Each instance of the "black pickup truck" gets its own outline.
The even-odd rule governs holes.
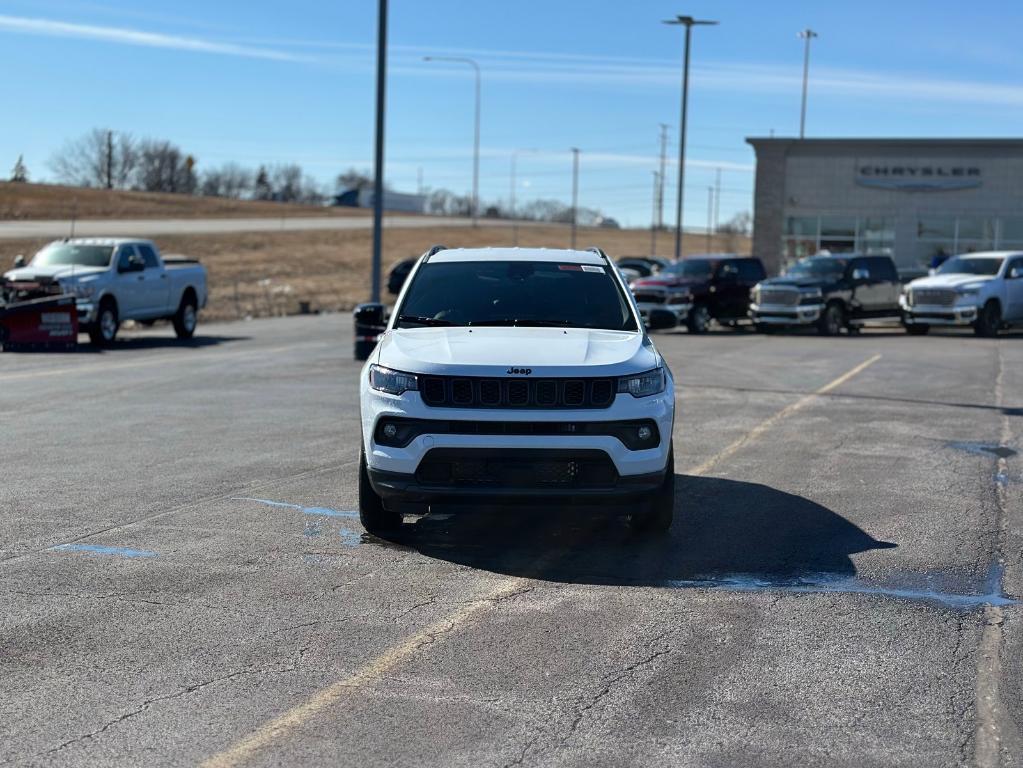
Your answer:
[[[855,332],[866,322],[872,320],[898,320],[902,317],[899,302],[901,285],[895,265],[890,257],[844,254],[813,256],[800,260],[779,277],[762,281],[754,288],[749,315],[758,331],[767,331],[780,326],[814,326],[821,335],[836,335],[843,329]]]
[[[679,323],[684,323],[691,333],[701,333],[706,331],[712,319],[724,325],[734,326],[747,320],[751,289],[767,275],[760,259],[729,254],[710,254],[704,256],[687,258],[669,265],[650,277],[635,280],[629,285],[645,321],[653,309],[664,309],[673,313]]]

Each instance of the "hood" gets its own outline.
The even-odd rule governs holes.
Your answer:
[[[655,276],[639,279],[630,283],[630,287],[638,289],[655,287],[660,288],[698,288],[706,285],[708,281],[703,279],[679,276],[666,275],[664,276]]]
[[[106,272],[109,267],[90,267],[78,265],[59,265],[35,266],[29,265],[6,272],[4,276],[9,280],[24,280],[31,281],[41,278],[62,279],[86,277]]]
[[[651,345],[644,344],[644,333],[606,330],[518,327],[440,327],[390,330],[382,337],[378,346],[377,363],[406,372],[474,376],[506,376],[509,368],[529,368],[534,376],[591,376],[620,375],[648,370],[658,365],[659,357]]]
[[[835,285],[837,281],[833,279],[798,276],[781,276],[763,280],[757,285],[767,288],[793,288],[803,289],[818,288],[825,290]]]
[[[944,274],[925,277],[914,280],[909,283],[909,287],[914,288],[956,288],[963,285],[970,284],[986,283],[992,280],[995,276],[952,273],[954,274]]]

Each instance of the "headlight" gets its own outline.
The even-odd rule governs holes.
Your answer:
[[[979,294],[981,287],[982,289],[983,284],[969,284],[958,287],[956,290],[960,296],[970,296]]]
[[[823,295],[822,291],[819,287],[817,288],[809,289],[802,292],[802,298],[821,298]]]
[[[85,299],[90,298],[95,294],[95,286],[91,283],[82,283],[71,283],[63,286],[65,292],[76,297]]]
[[[419,389],[416,375],[393,370],[376,364],[370,366],[369,377],[370,388],[395,395],[399,395],[410,390],[415,391]]]
[[[637,398],[654,395],[664,391],[666,382],[665,374],[662,367],[633,376],[620,378],[618,384],[618,393],[628,393]]]

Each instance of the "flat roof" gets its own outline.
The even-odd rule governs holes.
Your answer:
[[[484,261],[529,261],[556,262],[601,265],[606,263],[600,255],[592,251],[564,249],[495,247],[494,247],[492,248],[457,248],[441,250],[428,259],[432,263]]]
[[[820,138],[800,139],[796,137],[747,137],[745,141],[755,147],[759,145],[779,145],[784,144],[797,145],[809,148],[846,147],[902,147],[919,146],[936,148],[943,147],[957,148],[968,147],[997,148],[1001,147],[1017,149],[1023,149],[1023,138],[939,138],[931,137],[909,138],[885,138],[881,137],[865,138]]]

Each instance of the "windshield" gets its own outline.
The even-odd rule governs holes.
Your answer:
[[[104,267],[109,266],[113,250],[112,246],[86,245],[81,245],[69,243],[55,243],[47,246],[36,254],[32,261],[33,266],[77,265],[91,267]]]
[[[958,256],[947,260],[937,269],[937,274],[967,274],[992,276],[998,273],[1003,262],[1003,258],[970,258]]]
[[[424,263],[416,273],[398,314],[394,327],[405,328],[442,325],[471,326],[501,325],[570,327],[638,331],[630,306],[612,275],[603,266],[547,262],[498,261]]]
[[[691,259],[673,263],[662,270],[663,273],[679,276],[701,278],[709,278],[713,275],[714,262],[704,259]]]
[[[844,272],[848,263],[844,260],[831,257],[811,257],[800,260],[786,271],[786,276],[805,277],[839,278]]]

